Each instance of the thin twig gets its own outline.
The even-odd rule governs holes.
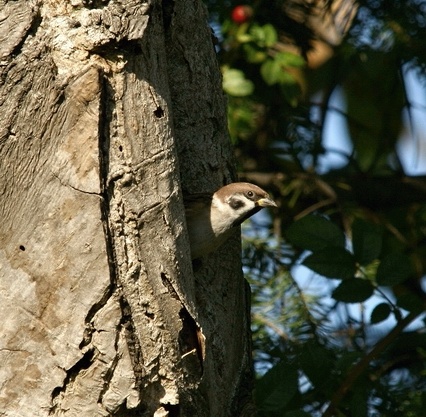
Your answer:
[[[308,207],[304,210],[299,213],[295,216],[294,220],[298,220],[315,211],[323,207],[334,204],[336,199],[332,198],[328,198],[330,199],[322,200]]]

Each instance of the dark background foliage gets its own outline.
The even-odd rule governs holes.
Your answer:
[[[279,209],[256,217],[245,229],[244,268],[252,289],[253,352],[257,376],[255,396],[260,416],[300,417],[305,416],[423,416],[426,408],[426,337],[424,315],[426,298],[424,277],[426,264],[426,179],[419,170],[425,159],[425,126],[417,121],[426,119],[426,107],[413,97],[413,91],[425,100],[426,62],[426,0],[315,1],[293,0],[259,1],[248,3],[207,0],[229,105],[229,126],[241,177],[267,188],[279,204]],[[415,150],[407,157],[407,148]]]

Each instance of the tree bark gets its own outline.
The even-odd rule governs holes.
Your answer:
[[[236,416],[252,414],[248,291],[241,273],[238,235],[208,259],[193,274],[180,191],[211,191],[234,179],[232,155],[227,134],[225,104],[205,7],[196,0],[142,2],[134,0],[60,0],[20,1],[0,1],[0,307],[2,322],[0,329],[0,414],[7,416]]]

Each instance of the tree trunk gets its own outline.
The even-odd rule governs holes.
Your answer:
[[[0,329],[0,414],[7,416],[239,416],[252,414],[248,292],[241,273],[238,235],[210,257],[193,274],[180,191],[211,191],[234,179],[231,150],[226,130],[226,114],[219,73],[204,5],[196,0],[145,2],[133,0],[21,0],[0,2],[0,307],[2,322]]]

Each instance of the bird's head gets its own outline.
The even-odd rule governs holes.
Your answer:
[[[237,182],[224,186],[214,193],[213,198],[213,206],[220,212],[224,219],[227,219],[230,223],[231,227],[239,225],[245,220],[260,210],[265,207],[277,207],[276,203],[274,202],[264,190],[254,184],[242,182]]]

